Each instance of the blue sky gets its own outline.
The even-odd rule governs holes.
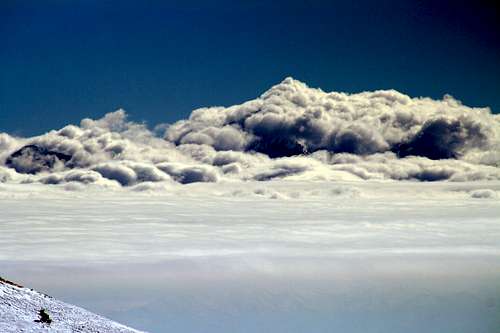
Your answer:
[[[428,96],[439,99],[447,92],[471,106],[490,106],[497,114],[500,110],[500,62],[499,11],[494,2],[426,1],[359,1],[354,4],[349,1],[223,1],[169,1],[66,1],[62,0],[32,1],[6,1],[0,2],[0,130],[20,135],[33,135],[90,117],[94,118],[123,107],[134,121],[144,121],[152,125],[184,118],[196,107],[235,104],[255,97],[287,76],[292,76],[314,87],[345,92],[393,88],[413,96]]]

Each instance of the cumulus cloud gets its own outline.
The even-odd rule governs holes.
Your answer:
[[[357,94],[329,93],[307,87],[304,83],[288,78],[255,100],[227,108],[203,108],[194,111],[189,119],[177,122],[168,128],[166,138],[176,144],[191,143],[210,145],[216,150],[254,151],[263,153],[272,158],[312,153],[316,151],[324,150],[335,153],[347,153],[363,155],[392,151],[401,156],[422,156],[431,159],[445,159],[462,157],[475,150],[486,150],[499,140],[499,119],[484,108],[470,108],[449,96],[438,101],[427,98],[411,98],[394,90],[367,92]]]
[[[173,182],[184,184],[198,182],[216,182],[222,180],[251,180],[266,181],[279,178],[305,180],[360,180],[381,179],[427,181],[451,180],[460,181],[500,179],[500,116],[492,114],[488,108],[467,107],[449,95],[438,101],[428,98],[413,98],[393,90],[385,90],[352,94],[324,91],[312,88],[292,78],[287,78],[255,99],[241,104],[228,107],[211,107],[194,110],[188,119],[181,120],[169,126],[161,125],[150,131],[145,124],[128,121],[125,111],[119,110],[96,120],[85,119],[78,125],[70,125],[33,138],[15,138],[5,133],[0,133],[0,147],[1,181],[37,182],[49,184],[105,184],[114,183],[139,189],[158,188],[154,183]],[[160,138],[158,132],[165,132]]]
[[[131,185],[135,184],[137,180],[137,176],[135,172],[130,168],[124,165],[116,163],[103,163],[105,164],[100,164],[94,167],[94,170],[101,174],[104,177],[108,179],[115,180],[124,186]]]
[[[208,165],[197,165],[187,166],[182,164],[174,163],[162,163],[157,165],[159,169],[170,175],[177,181],[183,184],[187,184],[197,182],[215,182],[219,179],[216,169]]]
[[[14,138],[6,133],[0,133],[0,159],[2,162],[5,158],[7,153],[11,151],[21,144],[16,138]]]
[[[279,178],[285,178],[294,175],[302,173],[311,168],[306,161],[299,161],[288,159],[274,164],[268,169],[258,173],[254,176],[254,180],[263,181]]]

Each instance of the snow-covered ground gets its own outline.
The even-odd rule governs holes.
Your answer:
[[[352,182],[250,181],[241,182],[198,183],[183,185],[161,182],[141,188],[70,187],[66,185],[0,184],[0,274],[9,278],[132,327],[154,332],[500,332],[500,182],[412,182],[376,181]]]
[[[115,333],[139,333],[139,331],[129,328],[80,308],[57,300],[51,297],[33,290],[13,284],[8,281],[0,280],[0,332],[7,333],[13,333],[26,332],[34,333],[38,332],[71,333],[75,332],[88,333],[104,332]],[[50,317],[44,322],[40,320],[39,313],[42,309]]]

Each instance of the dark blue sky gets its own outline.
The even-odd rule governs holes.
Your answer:
[[[347,92],[393,88],[413,96],[430,96],[437,99],[447,92],[471,106],[491,106],[494,112],[500,112],[500,63],[499,10],[492,1],[356,1],[259,1],[77,1],[16,1],[0,1],[0,130],[21,135],[36,134],[71,123],[78,123],[83,117],[99,117],[120,107],[126,109],[132,119],[153,125],[162,122],[171,122],[187,116],[192,109],[203,106],[235,104],[255,97],[287,76],[292,76],[314,87]]]

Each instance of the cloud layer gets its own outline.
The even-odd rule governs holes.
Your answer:
[[[473,108],[465,106],[451,96],[446,96],[441,100],[426,98],[412,98],[393,90],[388,90],[350,94],[334,92],[327,93],[288,77],[256,99],[235,106],[202,108],[193,111],[189,119],[181,120],[167,127],[164,137],[157,136],[144,125],[127,121],[125,112],[121,110],[108,114],[98,120],[84,119],[79,126],[70,125],[33,138],[17,138],[0,132],[0,182],[40,182],[48,184],[75,183],[126,186],[156,182],[181,183],[253,180],[264,181],[280,178],[303,180],[357,180],[380,179],[428,181],[447,180],[459,181],[500,179],[500,116],[492,114],[488,108]]]

